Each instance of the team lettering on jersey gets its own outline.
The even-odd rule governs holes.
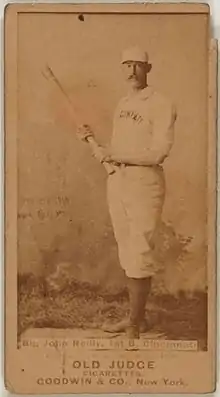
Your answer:
[[[121,110],[119,116],[119,118],[130,118],[139,124],[144,121],[143,120],[143,119],[141,115],[131,110]]]

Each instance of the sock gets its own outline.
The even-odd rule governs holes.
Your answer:
[[[146,301],[150,291],[151,283],[151,277],[147,277],[149,278],[137,279],[133,278],[129,278],[128,283],[129,290],[130,304],[130,325],[133,326],[139,327],[141,322],[142,321],[144,317]]]

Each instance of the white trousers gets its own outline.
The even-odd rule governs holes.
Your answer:
[[[117,172],[109,176],[107,184],[107,194],[110,214],[113,226],[115,236],[118,246],[118,251],[120,263],[127,276],[131,278],[143,278],[155,275],[161,266],[158,260],[154,244],[154,240],[160,224],[165,194],[165,183],[163,170],[161,166],[150,167],[128,166],[123,166],[118,168]]]

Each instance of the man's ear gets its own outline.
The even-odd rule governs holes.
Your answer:
[[[148,63],[146,65],[146,73],[149,73],[150,72],[152,68],[152,64]]]

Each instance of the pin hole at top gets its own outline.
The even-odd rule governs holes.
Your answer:
[[[79,14],[78,17],[79,20],[83,22],[84,22],[85,18],[84,20],[84,15],[83,14]]]

